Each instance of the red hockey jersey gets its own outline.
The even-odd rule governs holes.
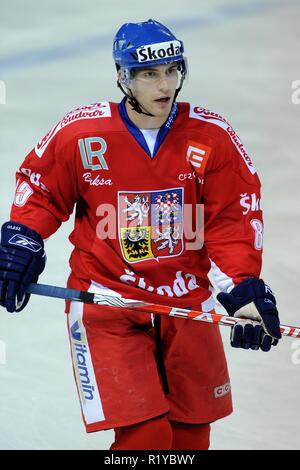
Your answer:
[[[17,173],[17,188],[11,212],[11,220],[25,224],[36,231],[45,239],[52,235],[76,208],[75,227],[69,238],[74,247],[70,260],[72,273],[67,284],[71,287],[78,287],[82,281],[97,283],[130,298],[182,307],[199,305],[211,296],[211,287],[207,276],[211,266],[220,289],[226,290],[247,277],[259,276],[261,267],[262,241],[262,219],[260,195],[260,183],[255,169],[242,143],[228,122],[222,117],[203,108],[185,103],[178,103],[178,114],[153,158],[149,156],[125,125],[116,103],[103,102],[79,108],[69,113],[54,127],[28,155]],[[204,244],[199,237],[200,233],[204,235]],[[200,222],[204,212],[204,227]]]

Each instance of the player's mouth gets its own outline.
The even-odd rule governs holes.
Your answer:
[[[153,100],[157,102],[155,103],[169,103],[169,102],[171,98],[167,97],[169,96],[164,96],[164,97],[156,99],[158,100]]]
[[[154,101],[159,104],[165,105],[169,103],[171,99],[170,97],[163,97],[159,98],[154,100]]]

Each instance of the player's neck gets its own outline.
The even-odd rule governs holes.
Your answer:
[[[166,117],[165,116],[161,117],[157,116],[149,116],[142,114],[140,114],[133,110],[131,105],[126,100],[125,105],[128,116],[130,119],[138,128],[143,129],[157,129],[161,127],[164,123],[166,121]]]

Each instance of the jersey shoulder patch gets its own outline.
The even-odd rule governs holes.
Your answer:
[[[111,117],[111,110],[109,102],[101,102],[76,108],[68,113],[47,133],[35,147],[35,152],[38,157],[41,158],[49,144],[59,131],[69,125],[80,120],[87,119],[93,119],[105,117]]]
[[[256,170],[243,144],[238,136],[227,120],[220,115],[210,111],[202,107],[196,106],[191,104],[190,107],[189,117],[203,121],[219,127],[223,129],[229,136],[232,142],[241,156],[249,170],[252,175],[256,174]]]

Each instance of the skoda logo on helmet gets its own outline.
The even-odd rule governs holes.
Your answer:
[[[147,45],[137,48],[136,51],[137,58],[139,63],[142,63],[150,61],[180,56],[182,54],[181,45],[179,41],[175,40],[173,41],[165,42],[154,44]]]

